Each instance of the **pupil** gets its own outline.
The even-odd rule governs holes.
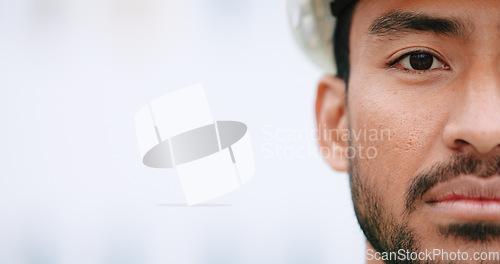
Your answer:
[[[430,69],[433,63],[433,57],[432,55],[420,53],[421,54],[414,54],[410,55],[410,64],[414,70],[426,70]]]

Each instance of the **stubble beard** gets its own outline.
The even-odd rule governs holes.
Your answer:
[[[368,241],[377,252],[397,252],[401,249],[407,252],[422,252],[422,239],[409,224],[409,217],[415,209],[415,197],[411,197],[410,193],[423,193],[437,183],[446,181],[454,177],[464,173],[480,175],[484,177],[491,177],[496,174],[500,174],[500,157],[497,156],[489,160],[481,160],[469,155],[457,156],[444,163],[439,163],[428,170],[415,176],[413,182],[407,191],[406,213],[402,213],[403,220],[398,221],[383,202],[382,195],[378,193],[373,183],[369,181],[370,177],[360,164],[357,155],[348,155],[352,157],[349,162],[350,187],[354,208],[358,222]],[[442,238],[463,242],[467,246],[476,245],[473,247],[487,249],[491,243],[498,243],[500,239],[500,223],[470,222],[466,223],[443,225],[436,228],[436,234]],[[456,263],[458,262],[435,260],[389,260],[385,263],[394,264],[402,263],[431,264]],[[448,175],[447,178],[439,178],[435,175]],[[431,183],[424,186],[420,182]],[[495,261],[487,263],[500,263],[500,261]],[[349,146],[353,143],[349,140]]]

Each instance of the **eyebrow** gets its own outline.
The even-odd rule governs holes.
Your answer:
[[[375,19],[370,28],[369,33],[371,35],[382,37],[389,36],[393,36],[405,33],[418,32],[427,32],[441,35],[464,38],[469,35],[472,30],[471,25],[455,18],[450,18],[434,17],[426,14],[404,11],[393,11]]]

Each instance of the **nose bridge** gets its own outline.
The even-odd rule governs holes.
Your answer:
[[[500,114],[500,63],[489,55],[485,54],[477,57],[466,72],[464,86],[465,96],[464,103],[471,112],[469,114],[486,117],[490,115],[493,118],[498,118]]]
[[[465,145],[472,146],[478,152],[485,153],[490,151],[495,148],[500,148],[500,65],[493,57],[484,55],[473,59],[474,63],[469,65],[468,69],[464,73],[462,81],[454,91],[461,94],[454,98],[461,98],[455,105],[455,110],[444,131],[444,142],[455,148],[459,145]]]
[[[475,104],[475,107],[482,107],[480,106],[489,107],[497,105],[500,94],[500,76],[499,67],[493,67],[495,65],[483,63],[483,65],[477,63],[472,65],[466,76],[465,83],[466,102],[469,103]]]

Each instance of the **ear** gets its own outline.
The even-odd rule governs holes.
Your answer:
[[[334,169],[338,171],[347,171],[349,162],[346,153],[348,146],[348,124],[346,102],[346,86],[345,81],[335,76],[327,75],[322,78],[319,83],[316,102],[316,117],[318,133],[318,141],[321,153],[323,157],[330,165]]]

